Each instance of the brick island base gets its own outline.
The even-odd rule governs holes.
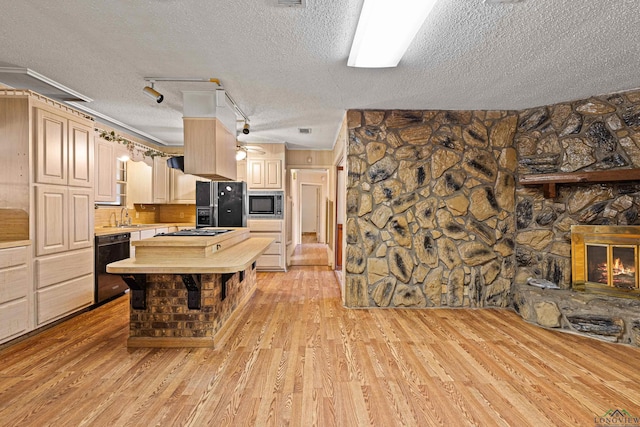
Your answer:
[[[194,296],[189,302],[189,292],[180,274],[146,274],[144,302],[145,308],[134,308],[134,294],[132,290],[132,305],[130,309],[130,335],[127,343],[128,347],[214,347],[214,338],[227,324],[234,312],[252,296],[256,287],[256,268],[252,266],[245,270],[226,276],[219,274],[205,274],[197,275],[200,283],[195,304],[201,307],[196,309],[188,308],[193,305]]]

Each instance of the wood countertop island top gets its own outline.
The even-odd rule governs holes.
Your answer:
[[[250,237],[248,228],[236,228],[226,233],[213,236],[159,236],[132,242],[136,249],[136,257],[111,263],[107,267],[107,272],[117,274],[185,274],[230,273],[245,270],[261,256],[273,242],[272,238]]]

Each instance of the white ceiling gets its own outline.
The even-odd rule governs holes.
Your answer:
[[[251,133],[238,139],[247,142],[284,142],[292,149],[331,149],[346,109],[522,109],[640,87],[640,3],[636,0],[602,0],[598,1],[534,0],[501,4],[472,0],[440,0],[396,69],[354,69],[345,65],[363,0],[306,0],[306,8],[277,7],[277,0],[120,0],[98,1],[76,0],[23,0],[2,2],[0,18],[0,64],[30,68],[94,100],[86,106],[156,137],[168,145],[182,145],[182,90],[207,90],[216,87],[210,83],[157,83],[155,88],[166,96],[161,105],[143,95],[144,76],[218,78],[250,120]],[[310,135],[300,135],[297,128],[313,128]]]

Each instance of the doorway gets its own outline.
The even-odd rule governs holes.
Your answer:
[[[329,266],[328,250],[326,237],[327,229],[327,210],[326,206],[328,173],[327,169],[319,170],[307,169],[305,170],[296,170],[292,175],[292,192],[295,213],[298,217],[294,219],[294,247],[289,259],[291,266]]]
[[[300,201],[301,209],[301,238],[300,240],[302,244],[313,243],[319,243],[320,217],[320,202],[321,188],[319,185],[311,184],[302,184],[301,187]]]

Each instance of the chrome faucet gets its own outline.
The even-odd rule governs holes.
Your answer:
[[[126,225],[130,225],[131,221],[128,211],[126,207],[122,207],[120,214],[120,225],[124,227],[125,223],[123,220],[123,212],[125,216],[127,220],[127,221]]]

